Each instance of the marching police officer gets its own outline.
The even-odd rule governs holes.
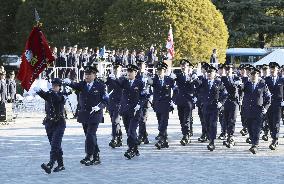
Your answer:
[[[216,78],[215,77],[217,70],[214,66],[209,66],[207,70],[207,79],[197,80],[197,84],[199,85],[199,91],[202,95],[203,99],[203,104],[202,109],[206,128],[207,136],[209,140],[210,141],[208,146],[207,147],[208,150],[213,151],[215,148],[214,140],[216,139],[217,130],[218,112],[218,111],[222,106],[224,102],[225,98],[225,93],[223,85],[220,79]]]
[[[258,150],[259,139],[261,127],[262,127],[263,120],[263,116],[265,115],[270,104],[270,94],[264,80],[263,80],[259,77],[260,73],[260,70],[253,68],[251,72],[250,79],[250,80],[243,85],[243,90],[244,94],[243,101],[243,114],[246,119],[247,126],[250,140],[252,145],[250,149],[249,149],[251,153],[255,154]]]
[[[151,92],[150,87],[147,83],[149,76],[147,75],[149,75],[146,70],[146,65],[144,60],[139,60],[141,59],[137,60],[136,61],[137,65],[139,69],[138,74],[137,72],[136,79],[137,79],[141,80],[144,84],[144,91],[148,94],[143,95],[141,106],[142,116],[139,121],[139,133],[138,140],[140,144],[142,143],[147,144],[149,143],[147,130],[146,129],[146,124],[148,116],[148,110],[150,106],[150,100]]]
[[[158,122],[158,127],[159,133],[157,137],[155,138],[159,141],[154,145],[159,149],[164,148],[168,148],[167,129],[169,116],[169,112],[173,110],[174,103],[172,100],[172,95],[171,91],[174,87],[174,80],[168,76],[165,76],[165,73],[168,67],[167,63],[161,62],[156,65],[157,69],[157,74],[154,78],[149,81],[149,83],[153,88],[153,108],[156,114]]]
[[[63,162],[63,153],[61,145],[64,133],[66,126],[66,122],[64,118],[64,108],[65,102],[64,93],[60,91],[61,89],[62,81],[58,78],[52,79],[52,89],[46,92],[37,87],[33,89],[38,95],[46,101],[45,106],[46,116],[43,121],[49,141],[51,147],[50,156],[50,160],[47,164],[43,163],[41,167],[46,173],[50,174],[55,162],[57,162],[58,166],[54,168],[53,172],[58,172],[66,169],[65,168]]]
[[[225,131],[226,131],[228,135],[227,140],[223,142],[223,146],[224,145],[229,148],[235,145],[235,141],[234,141],[233,137],[235,130],[235,126],[237,115],[237,111],[239,107],[239,89],[241,82],[238,76],[233,76],[233,65],[230,64],[225,66],[226,71],[228,76],[224,76],[220,79],[223,83],[227,93],[227,97],[224,104],[224,117],[223,115],[224,121]]]
[[[109,101],[108,108],[112,124],[112,139],[109,144],[109,146],[113,148],[122,146],[122,133],[120,123],[121,118],[119,114],[120,110],[120,101],[122,93],[122,89],[118,83],[117,82],[121,76],[122,63],[118,62],[114,62],[113,65],[113,73],[109,75],[106,82],[104,83],[106,84],[108,88],[108,92],[112,94],[109,95]]]
[[[183,136],[180,142],[182,144],[181,145],[185,146],[186,144],[190,143],[190,126],[191,120],[193,108],[194,108],[194,99],[195,87],[193,82],[196,78],[197,80],[197,75],[193,73],[193,66],[188,60],[184,59],[183,58],[180,62],[181,71],[183,71],[181,73],[177,73],[176,76],[172,74],[172,78],[175,79],[177,88],[176,86],[175,90],[176,92],[175,96],[174,101],[177,106],[178,114],[180,122],[181,128],[181,129]]]
[[[85,145],[85,150],[86,154],[85,158],[79,162],[87,166],[99,164],[100,162],[99,152],[100,152],[97,142],[97,137],[96,133],[99,125],[99,123],[103,122],[103,110],[106,105],[108,101],[108,96],[106,93],[106,88],[102,81],[101,81],[96,78],[96,74],[98,71],[95,67],[89,66],[85,66],[85,80],[78,83],[72,82],[67,78],[63,81],[72,88],[79,91],[79,100],[78,102],[80,107],[79,109],[77,121],[82,124],[86,138]]]
[[[278,145],[278,140],[280,127],[281,111],[282,107],[284,106],[283,97],[284,78],[282,78],[278,75],[279,69],[280,67],[278,63],[274,62],[270,62],[269,64],[271,76],[265,78],[265,81],[271,94],[271,104],[268,109],[267,114],[268,125],[272,139],[272,142],[269,147],[271,150],[275,150]]]
[[[121,103],[120,114],[121,114],[128,138],[127,139],[128,150],[125,152],[124,156],[129,159],[133,158],[135,156],[139,156],[138,145],[138,139],[137,135],[136,130],[138,126],[139,120],[141,117],[141,99],[143,94],[143,90],[144,86],[142,81],[138,79],[135,79],[137,72],[139,68],[134,65],[131,64],[127,65],[127,79],[126,77],[120,78],[119,83],[122,89]]]

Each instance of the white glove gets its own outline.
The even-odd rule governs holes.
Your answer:
[[[195,103],[197,102],[197,98],[195,96],[193,99],[194,104]]]
[[[35,86],[33,89],[33,91],[38,92],[41,90],[39,87]]]
[[[172,107],[176,107],[176,105],[172,100],[170,104]]]
[[[177,78],[175,74],[173,72],[170,74],[170,78],[175,79]]]
[[[281,102],[281,107],[283,107],[284,105],[284,101]]]
[[[263,114],[266,114],[267,113],[267,109],[263,108],[262,111]]]
[[[189,81],[190,80],[190,76],[188,75],[186,75],[186,81]]]
[[[136,111],[138,111],[140,109],[140,105],[138,103],[134,109]]]
[[[94,107],[92,107],[92,111],[95,111],[96,112],[100,110],[100,107],[96,106]]]
[[[71,80],[69,78],[65,78],[63,81],[64,83],[68,85],[71,84]]]
[[[114,80],[116,79],[115,75],[114,74],[110,74],[109,77]]]
[[[218,102],[217,106],[218,108],[218,109],[222,107],[222,103]]]
[[[193,74],[191,78],[193,80],[195,80],[199,77],[195,74]]]
[[[242,81],[238,80],[239,81],[235,81],[234,84],[237,85],[241,85],[242,83]]]
[[[143,77],[142,80],[143,83],[145,83],[149,80],[145,77]]]

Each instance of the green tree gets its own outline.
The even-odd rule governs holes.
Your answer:
[[[172,25],[173,29],[176,55],[176,59],[184,58],[188,58],[195,62],[200,61],[208,61],[210,57],[213,48],[217,48],[219,51],[221,60],[224,61],[225,55],[225,50],[227,47],[228,32],[221,13],[215,7],[210,0],[201,0],[197,1],[193,0],[117,0],[109,9],[105,16],[105,22],[102,31],[102,40],[105,45],[117,48],[140,49],[145,49],[149,48],[151,44],[155,44],[159,45],[164,49],[170,24]]]
[[[0,5],[1,3],[0,10],[0,55],[5,54],[12,53],[16,52],[16,40],[14,39],[16,34],[15,26],[15,19],[16,13],[18,9],[22,2],[22,0],[8,0],[10,1],[4,0],[0,0]]]
[[[224,15],[225,20],[228,26],[230,34],[229,45],[235,47],[240,46],[251,47],[255,47],[255,46],[263,48],[265,45],[270,46],[270,42],[273,43],[272,40],[276,40],[279,35],[284,32],[284,1],[278,0],[248,0],[244,1],[240,0],[213,0],[213,3],[221,10]]]

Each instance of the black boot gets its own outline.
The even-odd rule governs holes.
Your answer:
[[[273,139],[271,145],[270,143],[269,148],[272,150],[276,150],[276,149],[278,145],[279,144],[277,139]]]
[[[167,139],[168,138],[161,137],[161,139],[155,144],[156,148],[160,150],[162,148],[168,148],[169,146]]]
[[[269,137],[268,139],[268,132],[266,131],[264,131],[264,135],[262,135],[262,140],[267,141],[268,141]]]
[[[144,135],[139,135],[138,138],[138,143],[140,146],[141,143],[148,144],[149,144],[148,135],[146,132]]]
[[[91,160],[90,157],[91,159],[91,155],[86,155],[86,157],[80,161],[80,163],[85,165],[85,164]]]
[[[248,132],[247,128],[243,128],[240,132],[242,136],[246,136],[248,133]]]
[[[187,135],[183,135],[183,137],[180,142],[182,146],[186,146],[185,145],[190,143],[191,141],[189,135],[190,134],[185,134]]]
[[[205,133],[202,133],[202,134],[198,139],[199,142],[206,142],[207,141],[207,137]]]
[[[223,140],[227,139],[226,138],[226,133],[223,133],[223,132],[219,135],[218,139]]]
[[[54,164],[53,162],[49,162],[48,164],[43,163],[41,166],[41,167],[46,173],[50,174]]]
[[[127,159],[131,159],[137,155],[138,157],[140,155],[138,149],[136,148],[137,149],[133,148],[129,148],[124,154],[124,155]]]
[[[258,146],[256,145],[252,145],[250,149],[249,150],[252,154],[256,154],[258,150]]]
[[[247,143],[251,144],[251,140],[252,139],[248,138],[246,139],[246,143]]]
[[[99,153],[95,153],[97,154],[94,154],[93,159],[91,162],[91,165],[97,165],[101,163],[101,162],[100,158]]]
[[[207,149],[211,151],[215,150],[215,148],[214,141],[210,141],[209,146],[208,144]]]
[[[226,141],[223,142],[223,146],[224,145],[228,148],[230,148],[234,146],[235,144],[234,140],[232,136],[229,136]]]
[[[58,166],[54,168],[53,172],[59,172],[65,170],[64,163],[63,162],[63,158],[61,155],[60,158],[57,160]]]
[[[113,148],[117,147],[117,142],[115,138],[114,138],[110,141],[109,145],[112,149]]]

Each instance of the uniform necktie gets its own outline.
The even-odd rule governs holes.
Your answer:
[[[91,86],[91,84],[88,84],[88,92],[90,90]]]
[[[273,77],[273,85],[275,85],[276,81],[276,77]]]

